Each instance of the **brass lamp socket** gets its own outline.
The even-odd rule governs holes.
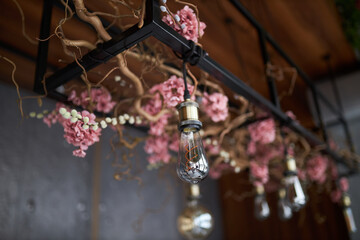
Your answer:
[[[284,199],[286,195],[286,190],[284,188],[280,188],[278,192],[278,196],[280,199]]]
[[[345,194],[342,198],[342,204],[344,208],[346,208],[350,207],[351,203],[351,200],[349,196]]]
[[[255,187],[256,193],[258,195],[263,195],[265,191],[264,188],[264,186],[263,185],[259,185]]]
[[[177,108],[179,115],[179,125],[178,127],[180,131],[184,131],[196,129],[196,130],[200,130],[202,126],[202,124],[199,120],[198,113],[199,104],[189,99],[186,99],[186,100],[178,105]]]
[[[191,198],[199,198],[200,196],[200,188],[198,184],[190,184],[189,194]]]
[[[286,163],[285,161],[286,169],[284,173],[285,176],[290,176],[297,175],[297,171],[296,162],[293,156],[289,155],[286,158]]]

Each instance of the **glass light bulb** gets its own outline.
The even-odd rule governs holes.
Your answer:
[[[178,157],[177,172],[178,176],[184,181],[190,183],[195,184],[199,182],[205,178],[208,174],[209,170],[209,166],[206,157],[205,152],[200,135],[198,130],[193,128],[186,128],[181,132],[180,139]]]
[[[254,203],[255,217],[259,220],[263,220],[269,217],[270,213],[270,209],[268,204],[266,200],[266,195],[264,194],[257,194],[255,197]]]
[[[183,236],[187,239],[192,240],[197,240],[206,239],[212,231],[214,226],[214,219],[210,212],[205,208],[198,204],[198,200],[190,200],[187,206],[178,218],[177,224],[178,230],[182,236]]]
[[[302,188],[301,184],[297,175],[290,175],[292,176],[287,176],[285,179],[286,193],[286,200],[288,204],[294,211],[298,211],[303,207],[305,206],[306,202],[307,201],[306,196]]]
[[[357,230],[355,223],[354,217],[353,216],[352,209],[349,207],[347,207],[343,209],[343,213],[345,218],[346,224],[349,232],[352,233],[356,232]]]
[[[292,216],[292,210],[290,206],[288,204],[285,198],[279,198],[278,203],[278,215],[281,220],[287,220],[291,218]]]

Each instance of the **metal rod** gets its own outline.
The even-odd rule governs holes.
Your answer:
[[[281,109],[280,101],[279,101],[276,84],[274,79],[273,77],[268,75],[267,72],[267,67],[271,62],[266,46],[266,40],[264,36],[264,33],[260,30],[258,30],[258,32],[260,47],[264,64],[266,77],[270,95],[270,98],[272,102],[277,108]]]
[[[344,111],[340,95],[333,70],[332,69],[330,59],[331,55],[326,55],[325,54],[324,59],[326,63],[329,75],[330,81],[335,98],[336,103],[339,109],[340,109],[341,115],[339,118],[341,124],[342,124],[344,132],[346,137],[348,148],[349,148],[351,152],[355,153],[355,150],[351,134],[348,125],[347,121],[344,116]]]
[[[316,89],[307,74],[299,67],[295,64],[295,63],[276,42],[271,36],[269,33],[267,33],[257,21],[241,3],[237,0],[229,0],[255,28],[259,31],[259,30],[263,32],[265,37],[267,40],[272,46],[290,65],[296,69],[299,75],[310,88],[314,87],[311,91],[314,91],[317,97],[324,103],[327,108],[335,114],[335,115],[340,116],[341,112],[331,104],[329,100],[320,92]]]
[[[34,91],[38,93],[43,92],[44,92],[42,81],[47,68],[47,64],[48,52],[49,41],[39,41],[38,46],[38,51],[36,65],[34,85]],[[40,30],[39,39],[43,40],[48,38],[50,34],[51,22],[53,4],[53,0],[44,0],[43,3],[43,9]]]

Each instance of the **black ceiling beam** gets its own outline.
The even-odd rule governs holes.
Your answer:
[[[50,36],[51,20],[52,15],[53,3],[54,0],[44,0],[43,3],[42,17],[41,22],[39,38],[38,45],[38,52],[37,56],[35,73],[34,86],[34,91],[37,92],[42,92],[43,90],[43,85],[42,81],[47,68],[48,51],[49,41],[43,41],[46,39]]]
[[[139,29],[137,24],[87,54],[79,61],[85,69],[87,71],[110,59],[116,55],[151,36],[153,36],[173,50],[181,54],[187,53],[192,47],[192,42],[187,40],[166,24],[161,19],[159,4],[157,0],[147,0],[146,7],[146,14],[144,26]],[[241,95],[255,105],[270,113],[283,124],[306,138],[312,145],[326,145],[321,141],[312,133],[303,127],[297,122],[293,120],[277,107],[237,77],[214,60],[207,54],[203,55],[204,50],[197,46],[196,50],[192,56],[200,59],[196,65],[224,84],[236,93]],[[57,87],[81,75],[83,70],[74,62],[56,72],[46,80],[46,86],[49,91],[53,90]],[[342,158],[328,147],[326,147],[323,151],[339,162],[344,163]]]

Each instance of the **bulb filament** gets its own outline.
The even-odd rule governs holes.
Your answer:
[[[189,159],[187,155],[188,155],[188,152],[189,154],[192,150],[197,148],[197,145],[194,147],[190,149],[190,147],[188,150],[188,146],[190,145],[186,145],[185,148],[186,150],[185,157],[187,161],[186,164],[187,169],[185,170],[188,171],[191,169],[189,165],[189,163],[190,161],[198,156],[198,154],[196,153],[197,154]]]

